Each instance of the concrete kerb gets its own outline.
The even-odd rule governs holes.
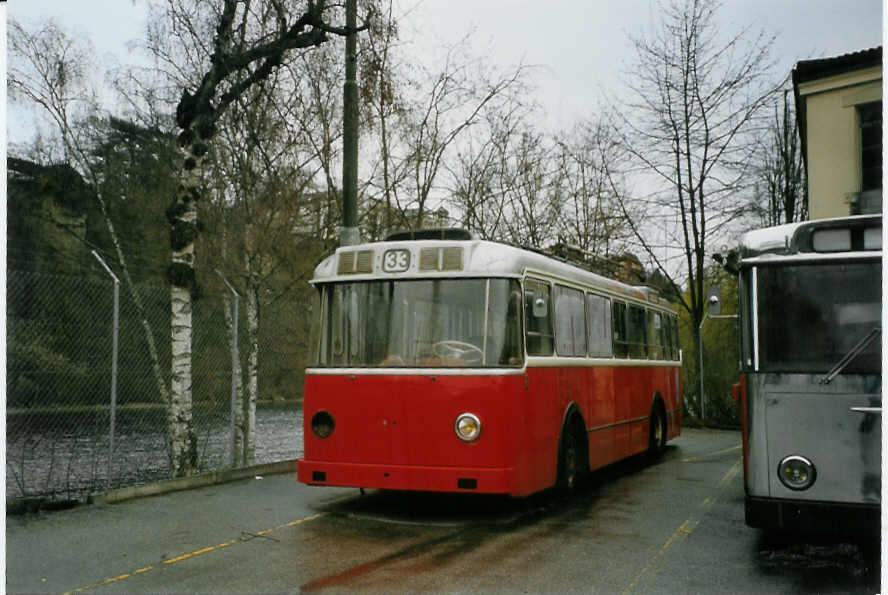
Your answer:
[[[159,481],[151,484],[114,489],[103,493],[91,494],[87,500],[88,504],[104,503],[112,504],[134,499],[154,496],[226,483],[259,476],[296,472],[298,462],[294,459],[239,468],[209,472],[193,476]]]

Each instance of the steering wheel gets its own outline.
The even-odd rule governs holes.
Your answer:
[[[481,363],[483,356],[483,350],[474,344],[455,340],[445,340],[437,342],[432,345],[432,352],[437,356],[443,358],[458,358],[462,359],[468,363]]]

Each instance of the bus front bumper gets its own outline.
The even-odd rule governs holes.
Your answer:
[[[464,468],[409,466],[378,464],[336,463],[299,459],[297,477],[300,482],[313,485],[401,490],[454,492],[466,492],[520,495],[514,493],[513,479],[514,475],[514,468]]]
[[[858,504],[760,498],[747,496],[745,500],[745,519],[748,526],[761,529],[784,530],[802,533],[822,533],[858,535],[880,534],[880,506],[876,504]]]

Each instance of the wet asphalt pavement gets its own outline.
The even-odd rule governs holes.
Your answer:
[[[85,506],[71,510],[7,517],[7,592],[362,592],[655,593],[876,593],[879,589],[879,540],[796,537],[762,532],[745,527],[739,433],[689,429],[655,462],[639,456],[592,475],[569,501],[547,493],[521,500],[473,495],[408,494],[303,486],[291,475],[273,476],[116,504]]]

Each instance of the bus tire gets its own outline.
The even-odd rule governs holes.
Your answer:
[[[565,428],[559,449],[558,471],[556,484],[557,490],[562,496],[570,496],[575,492],[583,474],[584,451],[582,449],[582,439],[575,424],[571,423]]]
[[[666,445],[666,435],[667,433],[665,413],[661,404],[657,401],[652,410],[650,420],[649,454],[655,457],[661,455],[665,449]]]

